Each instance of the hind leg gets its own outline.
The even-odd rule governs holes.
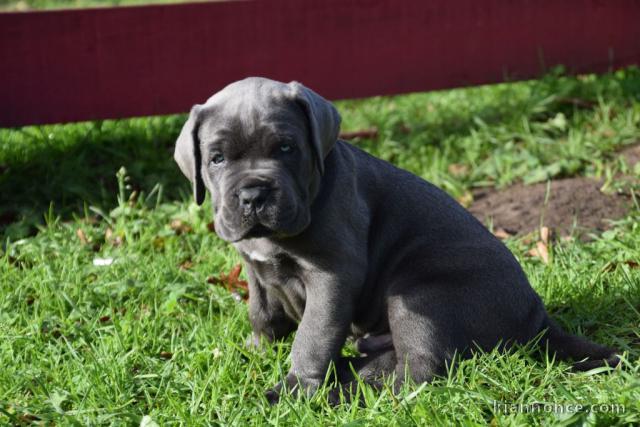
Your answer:
[[[452,308],[456,306],[449,299],[450,294],[435,287],[420,285],[408,285],[404,283],[392,287],[388,300],[388,317],[397,360],[395,370],[396,379],[395,388],[397,392],[405,379],[405,374],[416,383],[430,382],[435,376],[446,374],[446,367],[453,358],[456,352],[462,350],[465,344],[463,328],[459,326]]]
[[[372,352],[364,356],[356,357],[341,357],[336,363],[336,370],[338,385],[329,391],[328,399],[330,404],[335,405],[341,403],[341,394],[346,402],[350,402],[356,393],[359,382],[360,381],[376,389],[382,388],[383,380],[394,373],[396,365],[396,361],[395,350],[391,346],[378,351]]]

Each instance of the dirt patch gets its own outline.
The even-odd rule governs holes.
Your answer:
[[[548,183],[529,185],[517,184],[503,191],[489,190],[477,191],[474,195],[474,202],[469,210],[484,223],[491,221],[495,229],[502,228],[510,234],[521,235],[537,230],[542,225],[549,227],[562,235],[568,235],[573,231],[582,234],[586,231],[603,231],[610,226],[610,220],[625,217],[631,205],[630,198],[623,195],[607,194],[600,191],[602,183],[588,178],[571,178],[551,182],[547,198]]]
[[[629,167],[633,168],[637,164],[640,162],[640,143],[635,143],[635,144],[627,147],[618,153],[624,158],[627,163]]]

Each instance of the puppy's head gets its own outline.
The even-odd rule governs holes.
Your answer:
[[[205,104],[194,106],[177,140],[174,157],[183,173],[191,180],[197,204],[203,204],[206,188],[210,192],[214,210],[214,223],[217,234],[227,241],[234,242],[247,238],[276,236],[281,237],[293,236],[303,231],[311,221],[310,206],[317,193],[324,167],[324,160],[337,140],[341,117],[330,103],[311,90],[296,82],[286,84],[262,78],[248,78],[230,85],[214,95]]]

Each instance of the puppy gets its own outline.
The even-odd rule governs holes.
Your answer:
[[[340,116],[332,104],[298,82],[286,84],[262,78],[248,78],[227,86],[200,105],[194,106],[176,144],[174,159],[192,183],[196,203],[203,204],[206,188],[211,195],[216,233],[238,250],[244,260],[249,283],[249,312],[254,341],[282,339],[297,329],[291,352],[291,368],[283,384],[276,385],[266,396],[274,402],[284,389],[300,388],[312,394],[324,380],[331,361],[344,373],[349,361],[369,381],[394,372],[398,387],[405,377],[405,369],[415,382],[425,382],[442,373],[455,354],[467,357],[473,349],[490,350],[528,342],[541,335],[543,344],[561,359],[574,359],[578,370],[619,362],[614,350],[562,331],[548,316],[539,296],[533,291],[515,257],[483,225],[443,191],[420,178],[372,156],[339,139]],[[351,360],[339,359],[341,348],[350,335],[372,356]]]

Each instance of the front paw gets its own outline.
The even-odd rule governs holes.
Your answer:
[[[270,404],[276,404],[279,400],[281,396],[288,393],[297,396],[302,392],[305,396],[310,397],[316,392],[322,382],[321,380],[299,377],[292,373],[289,373],[284,381],[280,382],[270,390],[266,392],[265,396]]]
[[[252,333],[245,341],[245,348],[252,350],[256,350],[260,351],[264,350],[265,341],[269,341],[266,338],[256,333]]]

